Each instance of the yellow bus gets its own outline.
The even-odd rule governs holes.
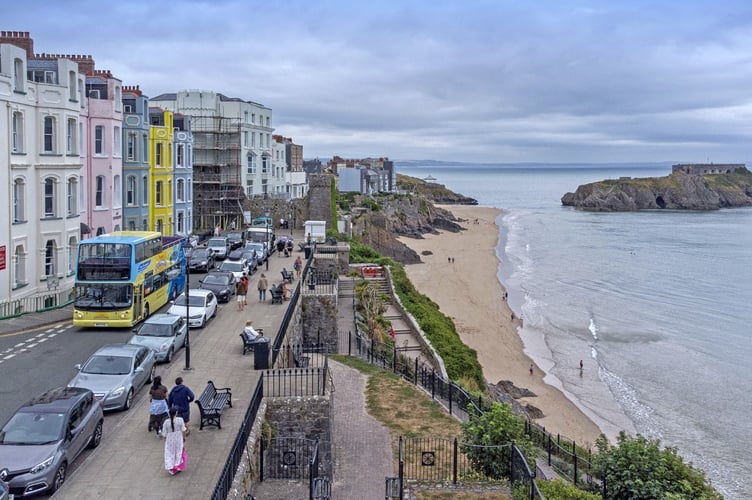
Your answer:
[[[131,327],[146,318],[181,293],[186,285],[186,260],[183,247],[186,239],[178,236],[163,236],[158,232],[136,231],[119,231],[81,241],[79,245],[76,272],[73,325],[88,327]]]

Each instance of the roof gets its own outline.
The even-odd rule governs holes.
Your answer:
[[[145,323],[156,324],[172,324],[176,321],[182,317],[173,314],[163,313],[159,313],[150,316],[146,319]]]
[[[55,411],[64,410],[68,408],[83,395],[91,392],[89,389],[76,387],[61,387],[49,390],[39,395],[34,397],[24,404],[20,411],[33,408],[34,411]]]
[[[111,344],[103,346],[96,351],[94,355],[122,355],[130,353],[134,353],[142,348],[138,345],[121,343],[122,344]]]

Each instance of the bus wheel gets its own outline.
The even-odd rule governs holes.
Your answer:
[[[143,318],[144,320],[148,318],[150,314],[150,309],[148,304],[146,304],[144,308]]]

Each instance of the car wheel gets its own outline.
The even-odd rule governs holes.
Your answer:
[[[200,322],[199,328],[204,328],[205,325],[207,320],[206,316],[203,316],[202,319],[201,324]]]
[[[174,348],[172,347],[169,348],[165,361],[166,363],[170,363],[172,360],[174,353]]]
[[[129,410],[131,406],[133,401],[134,393],[133,389],[129,389],[125,402],[122,409],[125,411]]]
[[[101,419],[97,425],[92,435],[91,440],[88,446],[90,448],[96,448],[100,444],[102,435],[102,431],[103,425]]]
[[[62,462],[56,471],[53,479],[52,484],[50,491],[53,493],[57,491],[64,483],[66,478],[67,466],[67,462]]]

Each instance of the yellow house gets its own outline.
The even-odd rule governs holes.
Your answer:
[[[174,137],[173,120],[173,112],[158,108],[149,108],[150,128],[150,167],[151,191],[149,212],[151,229],[160,232],[165,236],[174,234],[173,207],[173,187],[174,171],[172,150]]]

